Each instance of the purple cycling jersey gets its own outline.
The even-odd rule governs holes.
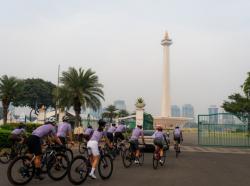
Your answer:
[[[137,127],[137,128],[134,129],[132,133],[131,139],[134,140],[138,140],[140,136],[143,136],[143,130]]]
[[[118,126],[115,131],[116,132],[123,132],[121,133],[125,132],[126,128],[126,126],[122,124],[118,125]]]
[[[91,136],[93,134],[94,130],[91,128],[86,128],[84,132],[85,135],[87,135]]]
[[[50,134],[55,136],[56,135],[56,131],[55,127],[51,124],[47,124],[43,125],[39,127],[32,132],[32,135],[38,136],[38,137],[42,138],[48,135],[50,135]]]
[[[62,123],[61,123],[58,125],[57,134],[58,137],[65,137],[63,138],[67,137],[67,134],[71,132],[72,128],[71,130],[71,125],[69,123],[65,122],[64,122]]]
[[[166,138],[165,134],[161,131],[156,131],[153,135],[153,136],[155,139],[164,140]]]
[[[90,141],[95,141],[99,142],[100,141],[102,137],[106,136],[106,135],[102,130],[101,132],[96,130],[96,132],[95,130],[91,138],[90,137]]]
[[[16,135],[22,135],[20,134],[25,133],[25,130],[24,129],[15,129],[10,133]]]
[[[116,127],[112,126],[106,131],[109,133],[114,133],[116,129]]]

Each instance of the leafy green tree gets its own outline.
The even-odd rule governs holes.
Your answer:
[[[118,114],[116,111],[119,109],[115,109],[117,108],[113,105],[109,105],[106,109],[105,107],[105,112],[103,112],[102,117],[104,118],[108,118],[111,123],[112,123],[114,117],[115,118]]]
[[[104,100],[103,85],[99,83],[99,81],[98,77],[95,72],[94,72],[90,69],[85,70],[81,68],[77,69],[71,67],[67,70],[69,71],[64,71],[61,78],[60,79],[62,84],[63,84],[59,89],[59,95],[57,100],[58,100],[60,108],[68,107],[66,108],[68,108],[72,106],[75,112],[76,118],[76,125],[79,125],[81,120],[80,116],[81,110],[82,109],[91,108],[95,111],[99,109],[101,105],[101,99]]]
[[[126,110],[122,110],[124,109],[118,111],[118,117],[124,117],[129,116],[129,112]]]
[[[45,108],[51,107],[55,107],[55,104],[53,98],[53,90],[57,87],[52,83],[39,78],[37,79],[27,79],[23,80],[21,84],[21,88],[20,92],[14,101],[14,106],[27,106],[31,108],[30,115],[30,121],[31,119],[31,115],[33,111],[37,111],[43,106],[45,106]]]
[[[3,111],[3,121],[5,125],[7,122],[8,109],[11,102],[13,102],[13,101],[18,94],[20,89],[20,81],[16,78],[11,76],[11,77],[6,76],[8,75],[3,75],[0,79],[0,100],[2,101]]]
[[[241,93],[236,93],[231,95],[228,97],[230,101],[224,101],[223,105],[222,106],[225,110],[226,111],[231,113],[235,115],[245,122],[248,122],[248,131],[250,131],[250,72],[248,72],[248,76],[247,78],[241,87],[243,91],[243,95],[239,94]]]

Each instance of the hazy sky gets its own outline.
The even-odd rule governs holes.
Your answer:
[[[104,86],[106,100],[104,106],[112,103],[117,99],[125,100],[129,110],[134,110],[134,103],[137,97],[143,97],[147,103],[146,110],[157,116],[160,112],[162,73],[162,47],[160,43],[166,29],[174,43],[170,49],[171,71],[171,91],[172,103],[179,105],[190,103],[194,106],[196,113],[207,113],[207,107],[212,104],[220,106],[229,94],[240,91],[240,86],[246,78],[246,74],[250,69],[250,0],[244,0],[209,0],[205,1],[199,0],[183,1],[171,0],[143,0],[83,1],[44,0],[40,1],[0,0],[0,75],[6,74],[24,78],[39,77],[57,83],[57,66],[61,63],[61,69],[66,71],[69,66],[91,68],[96,72]]]

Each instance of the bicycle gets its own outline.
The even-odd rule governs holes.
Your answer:
[[[127,168],[131,166],[133,162],[137,159],[139,161],[139,165],[143,165],[144,161],[144,155],[143,148],[139,148],[140,152],[138,159],[135,154],[135,150],[133,149],[132,148],[131,142],[128,143],[130,144],[129,148],[126,149],[123,154],[122,158],[124,167]],[[139,145],[140,147],[140,144]]]
[[[84,182],[87,178],[90,172],[92,167],[90,158],[91,150],[89,149],[87,149],[88,152],[87,157],[83,156],[84,155],[79,155],[74,158],[70,165],[68,173],[68,177],[69,181],[73,184],[78,185]],[[99,174],[102,179],[107,179],[111,177],[113,170],[113,163],[112,159],[109,155],[104,153],[104,150],[99,147],[100,153],[100,159],[98,165],[98,170]]]
[[[7,172],[8,181],[14,185],[24,185],[31,181],[34,176],[35,172],[35,166],[34,162],[35,158],[35,156],[33,153],[32,157],[28,155],[20,156],[16,158],[12,161],[8,167]],[[67,174],[67,170],[69,166],[69,161],[66,155],[61,153],[56,153],[61,150],[61,147],[55,146],[50,149],[46,150],[47,151],[43,154],[41,163],[42,163],[41,167],[42,169],[46,168],[46,172],[51,179],[56,180],[60,180],[64,178]]]
[[[87,144],[87,140],[85,139],[82,140],[84,141],[79,141],[79,148],[78,149],[80,154],[87,155],[87,150],[86,152]]]
[[[155,150],[153,154],[153,168],[156,169],[157,169],[158,165],[160,160],[162,160],[162,163],[159,164],[162,166],[165,164],[166,160],[166,150],[168,149],[167,145],[164,145],[163,148],[163,155],[164,156],[160,157],[160,150],[159,148],[155,148]]]
[[[15,144],[10,147],[8,146],[5,147],[0,150],[0,162],[4,164],[6,164],[10,162],[12,160],[17,156],[19,156],[23,155],[27,152],[27,148],[26,144],[22,142],[20,143],[21,142],[16,142]]]

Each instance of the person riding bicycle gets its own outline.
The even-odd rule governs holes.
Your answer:
[[[94,131],[94,130],[91,125],[87,125],[89,126],[85,129],[83,136],[84,139],[88,142],[92,135],[93,135]]]
[[[122,134],[126,132],[126,126],[124,120],[122,120],[119,124],[115,131],[115,133],[114,142],[117,143],[118,139],[123,140],[125,139],[124,135]]]
[[[113,142],[114,140],[114,133],[116,129],[116,124],[114,123],[111,124],[113,125],[109,127],[107,131],[107,137],[112,145]]]
[[[58,123],[57,131],[57,135],[62,143],[65,147],[67,143],[67,137],[69,138],[69,142],[73,145],[74,143],[72,137],[72,131],[71,124],[69,122],[69,117],[65,115],[66,116],[63,116],[62,120],[63,122],[59,124]]]
[[[157,125],[156,128],[156,130],[154,134],[153,135],[154,140],[154,144],[156,147],[160,152],[160,164],[163,164],[163,162],[161,158],[163,157],[163,150],[164,144],[167,144],[167,139],[166,135],[163,131],[163,128],[159,125]]]
[[[176,145],[177,144],[178,145],[178,149],[180,149],[180,144],[182,140],[183,142],[183,137],[182,132],[178,125],[177,125],[174,130],[173,133],[173,137]],[[180,153],[180,150],[179,151]]]
[[[104,136],[106,143],[110,146],[111,146],[108,139],[105,134],[104,130],[106,123],[104,120],[100,119],[98,122],[98,129],[94,131],[94,132],[87,144],[87,148],[90,149],[89,154],[90,152],[90,156],[92,168],[90,173],[89,174],[90,177],[94,179],[96,179],[95,172],[95,170],[98,164],[100,157],[99,147],[99,143]]]
[[[142,139],[142,143],[145,144],[143,131],[142,126],[142,124],[137,124],[137,127],[134,129],[133,130],[132,135],[130,139],[130,141],[131,147],[133,152],[135,152],[136,160],[135,158],[135,163],[138,164],[139,164],[139,157],[140,153],[139,146],[139,138],[141,135]]]
[[[41,163],[42,147],[42,143],[41,145],[42,138],[49,136],[52,136],[57,144],[62,145],[62,143],[56,134],[56,128],[55,126],[56,122],[56,118],[54,117],[50,117],[45,120],[45,124],[39,127],[33,131],[31,136],[28,138],[27,143],[29,153],[34,154],[35,156],[34,162],[36,170],[35,173],[35,178],[38,179],[42,180],[44,178],[42,177],[41,176]]]
[[[19,123],[21,124],[15,129],[11,132],[9,139],[11,142],[11,152],[10,157],[13,158],[14,158],[15,154],[16,156],[14,146],[16,143],[23,143],[26,138],[26,136],[25,125],[23,123]]]

